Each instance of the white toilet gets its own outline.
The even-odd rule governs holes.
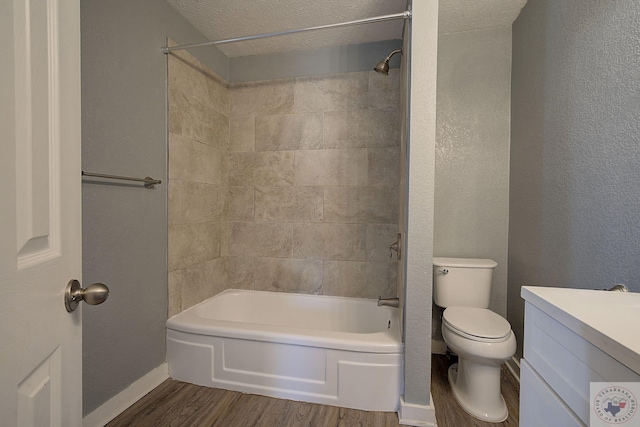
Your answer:
[[[500,369],[502,364],[514,355],[516,348],[516,340],[508,321],[494,312],[488,310],[493,269],[498,265],[495,261],[487,259],[455,258],[437,258],[433,258],[434,291],[434,301],[437,306],[445,308],[442,321],[442,333],[447,346],[458,355],[458,362],[449,368],[448,377],[454,397],[464,410],[474,417],[487,422],[502,422],[508,417],[508,411],[500,390]]]

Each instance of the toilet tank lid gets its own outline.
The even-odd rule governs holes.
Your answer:
[[[439,267],[446,267],[469,268],[495,268],[498,263],[490,259],[464,258],[457,258],[437,257],[433,257],[433,265]]]

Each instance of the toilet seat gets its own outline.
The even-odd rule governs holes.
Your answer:
[[[443,325],[457,334],[474,341],[483,342],[503,342],[509,339],[511,335],[511,326],[507,320],[495,313],[487,309],[482,308],[464,307],[448,307],[443,314]]]

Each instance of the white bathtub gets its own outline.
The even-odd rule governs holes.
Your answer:
[[[403,348],[401,341],[398,308],[378,307],[375,300],[284,293],[237,290],[227,290],[167,320],[167,357],[170,376],[174,379],[201,385],[282,398],[374,411],[396,411],[402,390]]]

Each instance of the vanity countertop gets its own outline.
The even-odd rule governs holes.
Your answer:
[[[640,293],[611,292],[596,290],[524,286],[521,291],[521,296],[527,301],[629,368],[640,374]]]

